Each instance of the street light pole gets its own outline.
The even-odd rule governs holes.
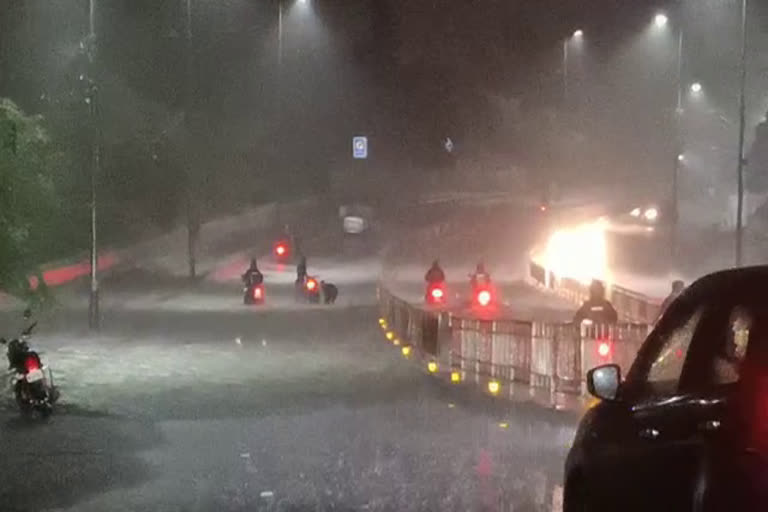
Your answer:
[[[88,53],[89,69],[88,98],[89,114],[91,121],[91,148],[90,198],[91,220],[90,226],[91,234],[90,259],[89,327],[90,329],[97,330],[100,323],[97,238],[97,176],[100,172],[100,156],[99,131],[97,127],[98,115],[96,104],[97,89],[94,78],[96,43],[95,16],[95,0],[89,0],[89,32],[87,49]]]
[[[187,250],[189,273],[190,280],[194,281],[196,277],[196,245],[200,227],[200,219],[198,214],[194,191],[195,186],[192,160],[190,156],[191,142],[191,124],[190,115],[192,108],[192,43],[193,35],[192,12],[192,0],[185,0],[185,6],[186,58],[185,81],[185,111],[184,115],[186,148],[185,149],[186,157],[185,161],[186,175],[186,204],[187,226]]]
[[[741,19],[742,38],[740,62],[740,73],[739,126],[738,149],[737,180],[737,205],[735,264],[738,268],[743,262],[743,219],[744,197],[744,182],[743,175],[745,160],[744,156],[746,104],[745,92],[747,75],[746,62],[746,55],[748,39],[747,28],[747,0],[742,0],[742,21]]]
[[[567,104],[568,98],[568,63],[569,53],[568,49],[569,43],[569,38],[565,38],[563,42],[563,50],[562,54],[563,60],[562,64],[563,70],[563,94],[564,104]]]
[[[675,133],[677,144],[677,153],[674,158],[674,163],[672,181],[672,210],[671,214],[672,220],[670,251],[673,258],[677,257],[678,247],[679,213],[679,174],[681,162],[680,154],[683,155],[682,126],[683,105],[682,107],[683,94],[682,63],[683,57],[683,53],[684,31],[681,25],[679,33],[677,52],[677,101],[675,113]]]

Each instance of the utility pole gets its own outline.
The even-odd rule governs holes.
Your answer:
[[[740,267],[743,263],[743,220],[744,198],[744,182],[743,175],[745,160],[744,153],[746,113],[746,80],[747,76],[746,61],[746,56],[748,40],[747,27],[747,0],[742,0],[742,21],[741,25],[742,33],[742,39],[740,65],[739,131],[738,144],[737,184],[737,205],[735,263],[736,267]]]
[[[677,153],[674,157],[674,162],[672,180],[672,208],[671,215],[672,225],[670,235],[670,249],[673,260],[678,256],[679,208],[679,176],[683,153],[682,128],[683,102],[683,88],[682,69],[683,53],[684,31],[681,25],[679,33],[677,52],[677,75],[676,80],[677,98],[675,114],[675,133]]]
[[[568,48],[569,42],[569,38],[565,38],[563,41],[563,50],[562,54],[563,60],[562,64],[563,72],[563,96],[564,104],[567,104],[568,98],[568,63],[569,53]]]
[[[91,195],[90,200],[91,218],[90,273],[89,318],[89,329],[98,330],[100,322],[99,301],[98,263],[97,240],[97,178],[100,173],[101,160],[99,139],[100,133],[98,126],[98,110],[96,104],[98,90],[95,78],[95,65],[97,45],[95,25],[95,0],[89,0],[89,33],[86,47],[89,65],[88,72],[88,91],[86,99],[88,105],[91,124],[91,166],[90,181]]]
[[[200,219],[198,213],[198,206],[195,200],[194,190],[196,185],[192,165],[193,160],[190,155],[191,147],[191,124],[190,115],[192,108],[192,96],[193,58],[192,53],[193,49],[192,0],[184,0],[185,4],[186,34],[185,106],[184,120],[185,124],[185,146],[184,150],[185,156],[184,160],[186,169],[186,205],[187,227],[187,251],[189,271],[189,277],[192,282],[196,279],[196,247],[200,226]]]

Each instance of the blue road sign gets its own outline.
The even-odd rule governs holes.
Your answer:
[[[368,141],[367,137],[363,136],[357,136],[353,138],[353,157],[356,159],[366,159],[368,155]]]

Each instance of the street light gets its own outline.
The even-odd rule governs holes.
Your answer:
[[[564,102],[567,102],[568,94],[568,73],[569,51],[569,43],[573,40],[581,40],[584,35],[584,31],[581,29],[576,29],[570,37],[565,38],[563,41],[562,62],[563,74],[563,94]]]
[[[695,94],[697,94],[701,93],[703,89],[702,84],[698,82],[694,82],[690,87],[690,91]]]
[[[662,13],[658,13],[654,18],[654,25],[658,28],[663,28],[667,25],[669,20],[667,16],[666,15]]]

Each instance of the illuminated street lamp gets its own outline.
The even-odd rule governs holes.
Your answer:
[[[584,34],[583,30],[579,29],[578,29],[574,31],[573,36],[575,38],[579,38],[583,37]]]
[[[663,28],[667,25],[669,20],[667,16],[666,15],[662,13],[658,13],[654,18],[654,25],[658,28]]]
[[[699,82],[694,82],[690,87],[690,91],[695,94],[698,94],[702,92],[703,88],[701,83]]]

